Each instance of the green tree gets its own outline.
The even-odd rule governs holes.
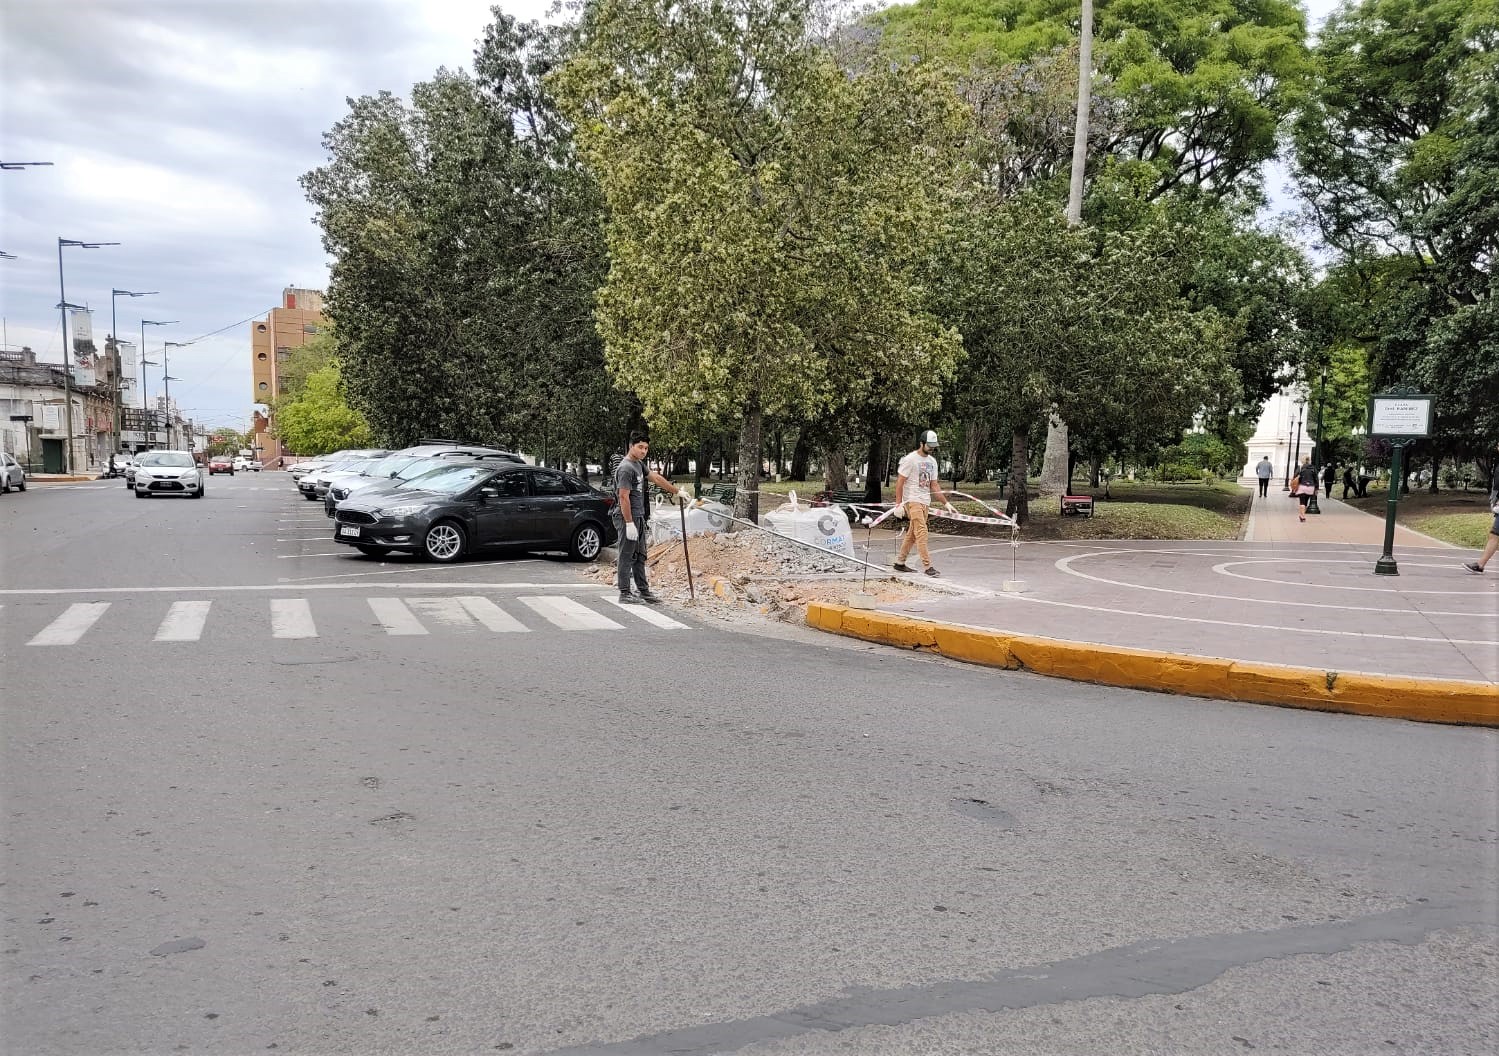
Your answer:
[[[883,64],[850,70],[810,40],[808,0],[749,0],[680,4],[662,0],[603,0],[592,8],[583,46],[555,81],[578,128],[579,144],[607,199],[610,271],[598,297],[596,316],[610,370],[623,386],[639,394],[650,422],[689,436],[697,421],[739,421],[739,512],[754,515],[765,416],[818,420],[835,408],[899,408],[909,413],[933,408],[961,353],[958,336],[930,314],[918,272],[943,224],[958,165],[956,143],[962,113],[948,84],[921,68]]]
[[[370,426],[360,413],[349,406],[342,391],[339,365],[336,361],[313,372],[299,391],[276,401],[274,407],[276,429],[280,439],[298,455],[318,455],[344,449],[370,446],[372,436]]]
[[[1149,171],[1152,197],[1186,186],[1229,195],[1240,193],[1276,151],[1278,127],[1300,100],[1311,69],[1305,48],[1305,15],[1293,0],[1095,0],[1095,50],[1098,73],[1093,110],[1108,131],[1091,155],[1099,161],[1142,166]],[[1005,69],[1010,79],[1028,75],[1036,62],[1076,41],[1079,12],[1077,0],[924,0],[885,9],[867,18],[884,35],[879,47],[889,56],[918,58],[969,68]],[[1070,114],[1060,123],[1070,131]]]
[[[325,137],[328,163],[302,177],[333,262],[328,309],[338,326],[339,352],[350,398],[387,442],[404,444],[426,434],[577,453],[625,432],[636,405],[630,395],[616,390],[603,370],[600,343],[591,322],[592,298],[605,270],[601,198],[573,152],[571,127],[559,114],[543,79],[570,46],[570,28],[523,23],[497,12],[476,54],[473,74],[443,70],[413,88],[409,107],[387,92],[350,101],[350,111]],[[590,414],[566,413],[581,404]]]

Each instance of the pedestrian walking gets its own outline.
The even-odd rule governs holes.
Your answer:
[[[905,519],[910,523],[893,566],[899,572],[915,571],[905,564],[913,545],[917,549],[928,576],[935,577],[941,575],[933,566],[928,547],[928,514],[932,500],[941,501],[948,511],[956,512],[940,488],[938,463],[932,453],[938,449],[939,441],[936,431],[928,430],[923,433],[917,448],[904,456],[899,464],[896,492],[896,517]]]
[[[1330,498],[1332,490],[1337,479],[1335,463],[1329,462],[1324,469],[1323,478],[1323,483],[1325,487],[1325,497]]]
[[[1293,493],[1297,498],[1299,503],[1299,520],[1305,522],[1308,502],[1318,489],[1318,476],[1316,468],[1312,465],[1311,456],[1307,455],[1304,459],[1303,463],[1297,470],[1294,478],[1295,482]]]
[[[1356,496],[1358,493],[1358,485],[1355,479],[1353,467],[1350,465],[1345,467],[1342,477],[1342,485],[1343,487],[1342,498],[1345,502],[1348,498],[1351,490]]]
[[[664,489],[675,502],[683,506],[691,501],[685,490],[677,487],[660,474],[649,468],[645,462],[649,449],[649,439],[642,434],[632,434],[628,452],[620,462],[613,477],[618,502],[613,512],[618,538],[617,583],[620,603],[657,602],[663,599],[650,591],[646,571],[646,556],[649,507],[646,483],[651,482]],[[632,579],[635,589],[631,590]]]
[[[1255,474],[1258,480],[1258,497],[1267,497],[1269,484],[1274,472],[1273,466],[1268,455],[1264,455],[1255,468]]]
[[[1496,457],[1489,490],[1489,498],[1493,519],[1481,557],[1476,561],[1466,563],[1465,566],[1471,573],[1480,574],[1484,572],[1488,563],[1499,549],[1499,457]]]

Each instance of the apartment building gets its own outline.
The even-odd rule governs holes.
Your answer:
[[[290,354],[320,332],[327,322],[324,312],[324,300],[321,291],[289,287],[282,291],[280,305],[270,311],[266,317],[251,324],[252,401],[269,409],[263,414],[257,412],[253,420],[253,445],[261,461],[271,461],[292,452],[285,451],[274,436],[274,409],[269,406],[283,392],[279,366]]]

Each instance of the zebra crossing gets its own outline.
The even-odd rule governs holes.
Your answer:
[[[483,595],[418,595],[365,597],[363,609],[383,635],[394,637],[427,637],[436,634],[522,634],[540,631],[619,631],[641,624],[664,631],[688,630],[690,626],[659,610],[641,606],[623,605],[608,596],[521,595],[502,603]],[[165,645],[199,642],[212,626],[216,601],[209,598],[172,601],[164,612],[142,621],[137,609],[128,622],[128,633],[143,633],[154,624],[151,643]],[[103,633],[115,602],[76,602],[54,613],[50,606],[35,607],[51,617],[25,641],[27,646],[41,648],[80,645],[92,633]],[[272,638],[284,640],[321,638],[318,615],[308,597],[266,598],[267,607],[262,609]],[[242,609],[232,614],[237,634],[243,629],[246,615]],[[17,618],[3,610],[14,606],[0,606],[0,618]]]

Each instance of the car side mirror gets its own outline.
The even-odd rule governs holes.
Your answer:
[[[480,491],[480,496],[484,501],[497,500],[500,496],[500,492],[498,488],[494,487],[483,487]]]

